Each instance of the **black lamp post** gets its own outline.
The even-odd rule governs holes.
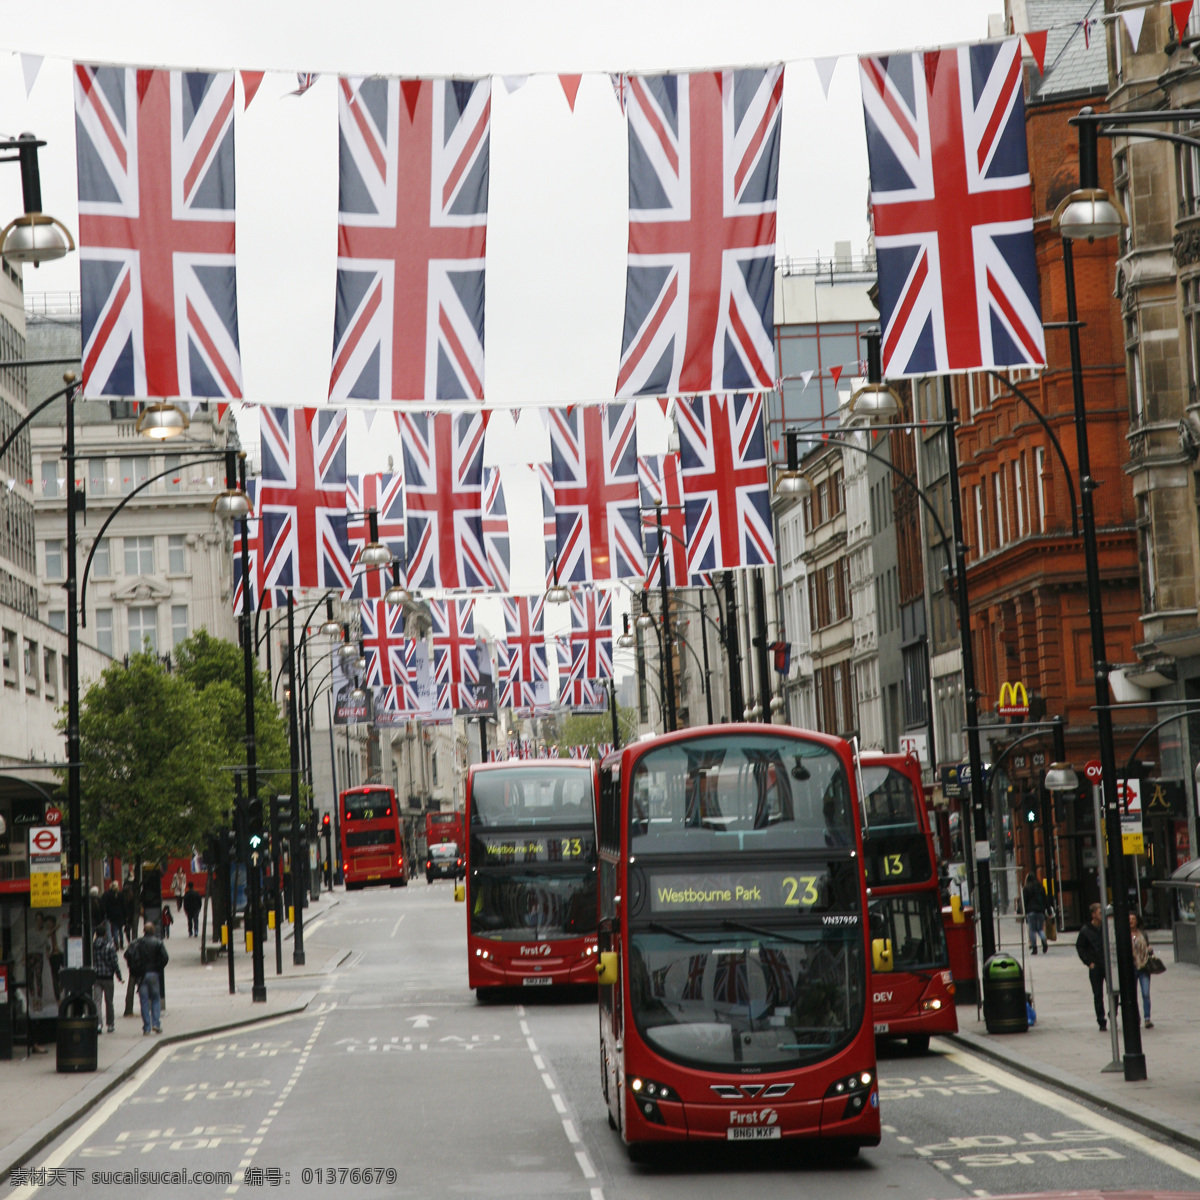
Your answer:
[[[674,675],[673,649],[671,644],[669,606],[669,595],[666,571],[665,548],[665,539],[662,521],[662,497],[655,497],[655,513],[658,538],[657,553],[659,567],[663,630],[664,635],[660,643],[660,650],[669,656],[664,663],[668,732],[677,730],[677,717]]]

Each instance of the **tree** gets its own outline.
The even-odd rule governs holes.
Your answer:
[[[611,714],[607,711],[603,713],[587,714],[570,713],[558,723],[557,744],[561,753],[577,745],[586,745],[595,750],[599,745],[612,743],[612,725]],[[637,728],[633,709],[618,707],[619,727],[622,731],[622,745],[627,739],[627,730]]]
[[[229,768],[245,765],[245,717],[244,662],[241,648],[235,643],[214,637],[206,630],[202,628],[175,648],[177,675],[194,688],[203,706],[216,716],[220,743],[220,767]],[[287,725],[271,695],[270,682],[255,659],[254,665],[254,700],[256,760],[262,770],[286,770],[290,765]],[[227,769],[221,774],[225,807],[233,802],[233,772]],[[266,796],[276,790],[287,791],[287,787],[273,788],[260,781],[258,794]]]
[[[103,851],[139,862],[186,852],[219,823],[226,786],[220,772],[223,753],[217,719],[187,680],[169,672],[154,654],[136,654],[127,666],[114,662],[84,695],[80,714],[82,814],[84,836]]]

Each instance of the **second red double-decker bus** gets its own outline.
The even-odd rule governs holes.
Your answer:
[[[802,1138],[825,1138],[833,1149],[851,1152],[881,1140],[867,960],[872,950],[867,920],[853,759],[846,741],[819,734],[759,725],[726,725],[683,731],[634,743],[601,765],[599,800],[600,1075],[610,1120],[636,1157],[651,1143],[685,1140],[730,1142]]]
[[[596,851],[594,834],[596,765],[589,761],[521,760],[471,766],[466,788],[467,854],[466,892],[469,984],[482,1000],[496,987],[531,987],[596,983]]]
[[[463,813],[456,811],[427,813],[425,818],[426,828],[426,857],[425,866],[427,883],[432,883],[434,878],[462,878],[465,873],[465,843]]]
[[[918,760],[910,755],[867,753],[861,757],[865,821],[863,830],[864,862],[871,917],[877,935],[892,940],[892,970],[873,976],[874,1028],[878,1037],[905,1037],[911,1050],[925,1052],[933,1034],[958,1032],[954,988],[944,931],[934,849]]]
[[[408,885],[399,815],[394,792],[390,788],[369,785],[346,790],[340,794],[340,830],[344,880],[347,890],[355,890],[370,884],[385,882],[396,888]]]

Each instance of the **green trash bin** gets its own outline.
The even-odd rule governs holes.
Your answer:
[[[983,967],[983,1008],[987,1032],[995,1034],[1020,1033],[1029,1031],[1023,970],[1019,961],[1009,954],[999,953],[988,958]]]

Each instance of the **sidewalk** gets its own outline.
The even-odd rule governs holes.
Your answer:
[[[1111,1060],[1111,1034],[1098,1031],[1087,971],[1074,951],[1076,933],[1063,933],[1046,954],[1024,954],[1026,989],[1033,994],[1037,1024],[1025,1034],[991,1035],[973,1006],[958,1006],[959,1034],[954,1038],[963,1048],[996,1059],[1003,1064],[1200,1149],[1200,1029],[1195,1016],[1200,991],[1200,967],[1174,963],[1169,933],[1156,931],[1150,936],[1156,952],[1168,966],[1166,972],[1151,979],[1153,1029],[1141,1029],[1148,1080],[1129,1084],[1121,1072],[1100,1073]],[[1020,959],[1023,929],[1009,918],[1003,923],[1003,949]]]
[[[292,966],[291,926],[284,926],[283,975],[275,975],[274,934],[270,934],[265,945],[266,1003],[251,1001],[251,962],[239,929],[235,952],[236,995],[229,995],[227,962],[224,955],[204,966],[200,963],[200,940],[176,933],[165,941],[171,957],[165,976],[167,999],[163,1012],[163,1036],[144,1037],[136,996],[133,1017],[123,1018],[125,987],[117,982],[115,997],[117,1032],[99,1036],[97,1072],[59,1075],[54,1044],[48,1046],[48,1054],[27,1056],[25,1046],[14,1046],[13,1061],[0,1061],[0,1090],[19,1102],[0,1108],[0,1182],[125,1080],[163,1046],[197,1036],[240,1027],[303,1011],[312,1000],[321,977],[333,971],[346,952],[322,939],[321,928],[309,939],[307,926],[339,904],[340,894],[324,892],[305,911],[305,967]],[[128,972],[122,956],[120,968],[128,981]],[[186,924],[180,920],[173,928],[186,931]]]

